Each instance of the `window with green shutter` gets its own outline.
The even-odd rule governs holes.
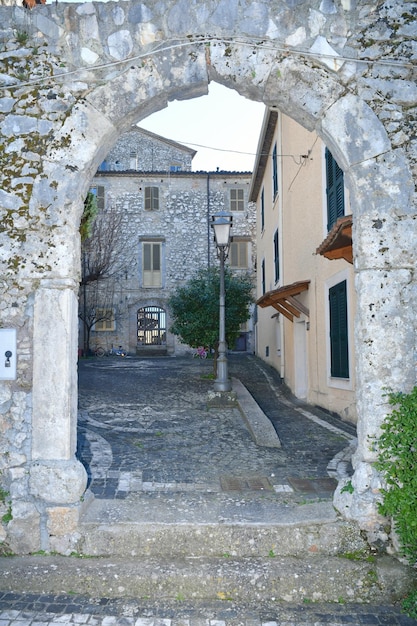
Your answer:
[[[262,188],[261,197],[261,206],[260,210],[261,216],[261,231],[263,234],[265,227],[265,199],[264,188]]]
[[[279,253],[279,233],[278,229],[277,229],[274,234],[273,246],[274,248],[274,270],[275,282],[276,284],[279,280],[280,276]]]
[[[348,331],[347,298],[347,284],[346,280],[335,285],[329,289],[330,338],[331,376],[339,378],[349,378]]]
[[[278,193],[278,163],[277,148],[277,144],[275,144],[273,149],[272,158],[272,166],[273,188],[273,198],[275,198]]]
[[[327,228],[329,232],[337,219],[345,214],[344,199],[344,177],[343,172],[328,149],[325,149],[326,171],[326,182],[327,204]]]

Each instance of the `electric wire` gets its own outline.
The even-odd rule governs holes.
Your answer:
[[[181,48],[202,45],[208,46],[215,43],[231,46],[231,45],[246,46],[259,50],[270,50],[283,53],[288,56],[290,55],[311,57],[319,61],[322,59],[332,60],[336,63],[343,61],[360,64],[397,66],[403,68],[414,68],[415,64],[405,62],[401,60],[385,59],[370,60],[344,56],[336,54],[334,55],[308,50],[300,50],[289,47],[282,44],[278,45],[271,43],[265,43],[265,40],[259,39],[256,43],[256,38],[251,40],[231,39],[227,39],[215,37],[209,37],[193,40],[189,39],[166,45],[160,43],[153,48],[142,53],[125,59],[112,61],[106,63],[90,66],[92,67],[85,66],[34,79],[16,84],[0,86],[0,89],[15,89],[30,86],[35,86],[54,79],[63,78],[83,72],[93,72],[122,65],[128,65],[132,63],[152,56],[159,53],[166,52]]]

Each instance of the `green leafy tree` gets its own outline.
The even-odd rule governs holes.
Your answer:
[[[219,302],[220,280],[219,269],[215,268],[199,270],[185,285],[178,288],[169,299],[168,304],[173,320],[170,331],[179,337],[180,341],[189,345],[194,348],[202,346],[215,349],[215,358],[214,367],[216,371],[218,341],[219,335]],[[241,275],[233,274],[229,269],[225,267],[225,318],[226,340],[229,347],[233,346],[239,334],[241,324],[248,320],[250,316],[249,308],[253,300],[253,284],[251,279],[247,274]]]

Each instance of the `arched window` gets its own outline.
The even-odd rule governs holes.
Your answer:
[[[137,315],[137,338],[139,346],[158,345],[166,345],[166,313],[164,309],[156,306],[147,306],[139,309]]]

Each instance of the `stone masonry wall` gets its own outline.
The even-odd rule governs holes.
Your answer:
[[[250,174],[222,173],[177,173],[165,174],[102,173],[98,172],[92,183],[104,186],[106,205],[124,216],[121,226],[121,239],[124,243],[122,247],[113,289],[107,290],[114,298],[113,304],[117,311],[117,327],[114,333],[93,333],[93,339],[104,343],[107,349],[114,345],[122,345],[134,354],[136,349],[136,312],[141,306],[155,305],[167,308],[167,299],[176,288],[184,283],[200,268],[218,264],[210,221],[213,214],[222,210],[229,210],[230,189],[238,187],[244,189],[246,210],[233,212],[232,236],[253,239],[256,226],[256,209],[253,203],[248,203]],[[140,241],[157,237],[164,241],[164,282],[162,288],[141,288],[141,275]],[[144,210],[144,190],[146,186],[157,186],[160,191],[160,207],[158,211]],[[177,345],[174,338],[169,332],[167,339],[169,352],[185,349]],[[252,257],[250,267],[252,271],[255,266],[255,246],[250,246]],[[107,288],[103,285],[103,298]],[[171,323],[168,314],[167,327]]]
[[[163,141],[155,135],[143,129],[134,129],[122,135],[106,157],[100,169],[104,171],[126,171],[130,170],[149,171],[170,171],[171,166],[180,166],[181,171],[191,171],[192,157],[196,152],[169,140]]]

